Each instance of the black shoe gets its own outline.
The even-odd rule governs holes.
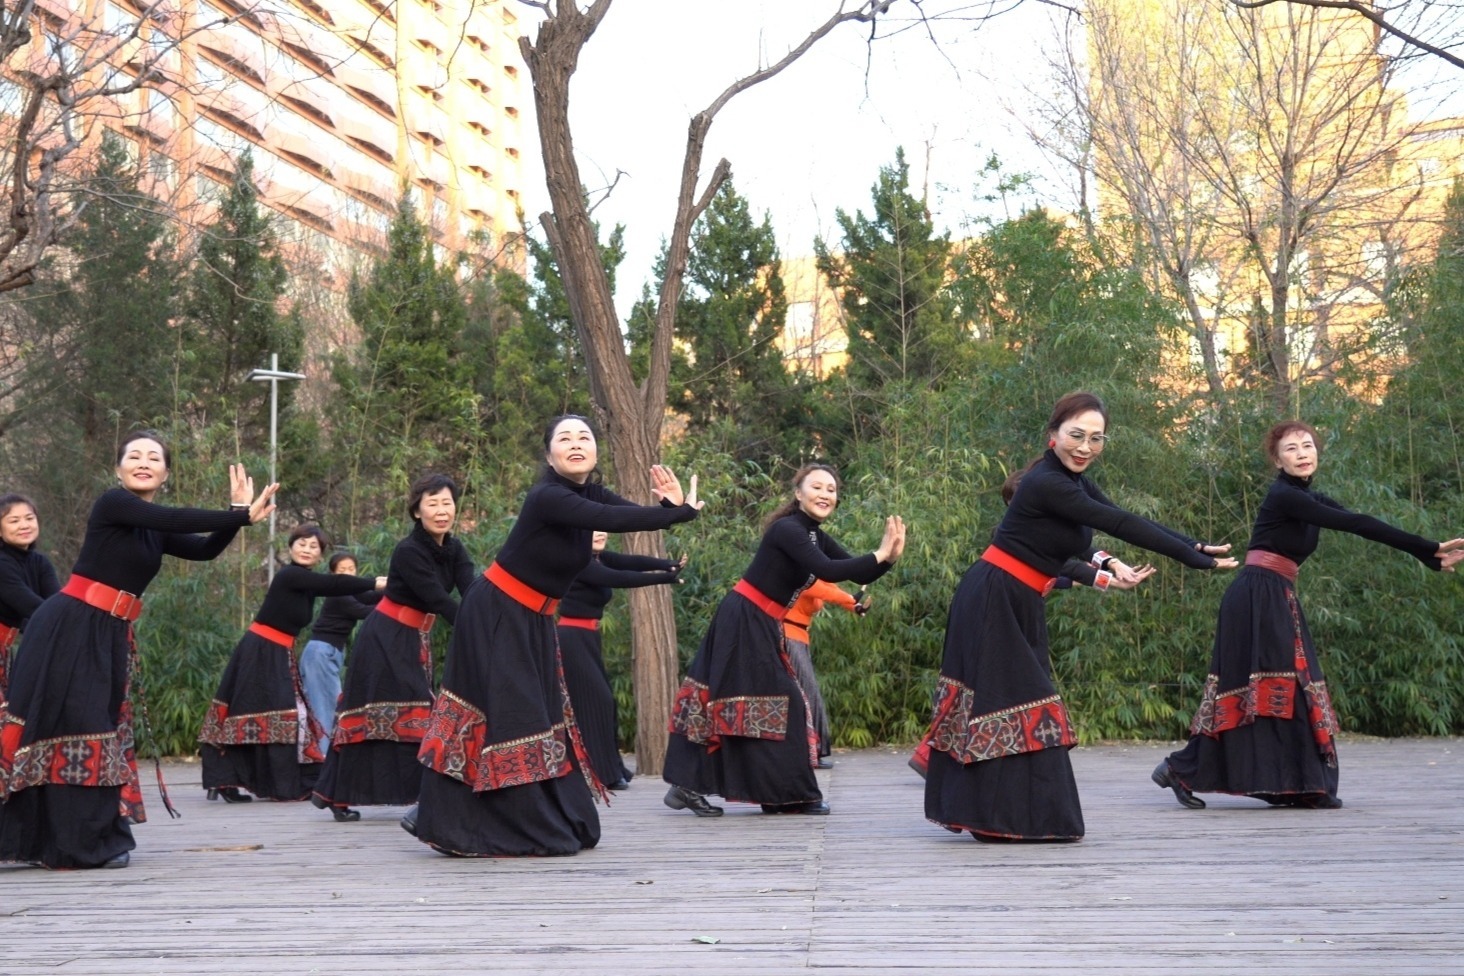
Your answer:
[[[108,869],[119,869],[128,867],[130,863],[130,853],[125,851],[104,862],[100,867]]]
[[[820,757],[815,768],[822,769],[832,769],[834,764],[829,757]]]
[[[830,812],[830,808],[826,801],[820,800],[805,803],[795,809],[795,812],[804,815],[828,815]]]
[[[630,786],[630,781],[623,777],[622,777],[613,783],[609,784],[607,788],[612,791],[622,791],[627,790]]]
[[[228,803],[245,803],[252,802],[253,797],[241,792],[238,788],[230,787],[208,789],[206,796],[207,800],[212,801],[221,799]]]
[[[331,807],[332,814],[336,822],[355,822],[361,820],[361,814],[356,810],[346,807]]]
[[[721,817],[724,813],[723,808],[711,805],[704,796],[679,786],[671,786],[664,798],[664,803],[669,807],[676,810],[689,809],[698,817]]]
[[[1177,800],[1182,806],[1192,809],[1201,809],[1206,807],[1205,801],[1197,797],[1174,776],[1166,758],[1157,765],[1151,775],[1151,779],[1160,787],[1172,790]]]
[[[923,766],[913,757],[907,762],[907,766],[913,770],[923,779],[927,779],[927,769]]]
[[[1308,809],[1340,809],[1344,807],[1343,801],[1336,797],[1329,794],[1310,794],[1298,796],[1292,805],[1299,808]]]
[[[401,828],[414,837],[418,837],[417,823],[417,819],[419,807],[414,804],[399,821]]]
[[[310,803],[315,807],[323,810],[329,808],[330,804],[318,794],[312,793],[309,799]]]

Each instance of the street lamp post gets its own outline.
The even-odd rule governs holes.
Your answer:
[[[295,381],[307,379],[304,374],[279,370],[278,354],[272,353],[270,369],[254,369],[246,377],[247,381],[269,382],[271,391],[270,462],[269,483],[275,483],[277,479],[278,417],[278,390],[280,381]],[[274,545],[276,529],[276,520],[275,511],[270,511],[268,537],[269,554],[267,560],[268,579],[272,581],[274,573]]]

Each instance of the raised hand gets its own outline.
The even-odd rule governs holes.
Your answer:
[[[887,518],[883,537],[880,546],[874,553],[879,561],[894,564],[902,555],[906,539],[906,532],[903,520],[900,516],[891,516]]]
[[[1453,551],[1464,550],[1464,538],[1456,538],[1445,542],[1441,542],[1435,556],[1442,559],[1445,554]]]
[[[1461,561],[1464,561],[1464,548],[1455,548],[1444,553],[1439,557],[1441,562],[1441,570],[1445,572],[1455,572],[1454,566]]]
[[[671,468],[661,465],[655,465],[650,469],[652,484],[652,496],[658,502],[664,500],[678,506],[686,504],[700,511],[704,503],[697,498],[697,475],[692,475],[690,483],[690,492],[683,493],[679,480]]]
[[[265,487],[260,493],[258,497],[252,501],[248,510],[251,524],[256,524],[268,517],[275,509],[273,498],[279,487],[279,483],[274,483]]]
[[[1114,574],[1109,584],[1109,589],[1131,590],[1158,571],[1155,566],[1146,564],[1136,568],[1124,567],[1127,572],[1122,578],[1116,571],[1110,570]]]
[[[230,499],[231,505],[239,507],[249,506],[254,498],[254,490],[252,478],[247,473],[244,464],[233,463],[229,465],[230,485]]]

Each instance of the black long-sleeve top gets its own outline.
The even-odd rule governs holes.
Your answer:
[[[1213,569],[1216,559],[1195,549],[1195,542],[1173,530],[1117,507],[1088,478],[1066,468],[1053,451],[1048,450],[1021,482],[993,538],[994,545],[1026,564],[1054,578],[1071,571],[1079,582],[1091,585],[1096,571],[1092,567],[1068,562],[1072,558],[1090,556],[1093,530],[1098,529],[1124,541],[1171,558],[1193,568]]]
[[[765,596],[785,607],[791,606],[801,591],[818,579],[830,582],[853,581],[863,584],[873,583],[887,572],[893,564],[877,560],[873,552],[854,557],[821,529],[818,522],[800,510],[774,522],[765,533],[743,578]]]
[[[53,565],[48,557],[33,546],[22,549],[4,543],[0,548],[0,623],[7,627],[23,629],[25,622],[42,602],[61,588]]]
[[[495,561],[518,580],[551,598],[563,598],[573,580],[591,560],[593,531],[618,532],[652,531],[695,519],[699,512],[687,504],[640,506],[597,484],[578,484],[551,471],[528,491],[517,519]]]
[[[1257,514],[1249,548],[1276,553],[1300,565],[1316,550],[1322,528],[1348,532],[1369,540],[1379,542],[1414,556],[1435,571],[1442,567],[1436,555],[1438,543],[1396,528],[1373,517],[1349,511],[1336,501],[1310,488],[1311,478],[1303,479],[1281,472],[1273,483]]]
[[[315,598],[322,596],[340,596],[373,590],[376,578],[318,572],[292,563],[276,572],[254,621],[295,636],[312,620]]]
[[[160,570],[163,555],[198,561],[208,561],[220,555],[242,527],[251,523],[248,509],[211,510],[165,506],[145,501],[124,488],[114,488],[100,495],[91,510],[81,551],[72,573],[139,596]],[[195,533],[210,532],[206,537]]]
[[[422,612],[435,614],[450,623],[454,623],[459,603],[451,594],[455,590],[460,598],[476,578],[476,571],[464,545],[454,536],[449,533],[439,545],[418,521],[409,534],[397,544],[390,559],[384,596],[394,602]]]
[[[311,628],[310,639],[324,642],[338,649],[344,649],[357,623],[367,617],[381,598],[381,594],[373,592],[326,597]]]
[[[679,577],[679,567],[675,561],[655,557],[620,553],[606,550],[594,556],[574,579],[562,600],[559,610],[561,617],[600,619],[606,606],[612,598],[614,589],[633,588],[655,585],[674,584]]]

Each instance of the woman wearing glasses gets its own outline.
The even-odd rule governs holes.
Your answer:
[[[1059,399],[1047,424],[1048,450],[1028,466],[990,545],[960,582],[949,611],[935,718],[927,738],[931,747],[925,794],[926,817],[954,832],[969,831],[977,841],[1072,841],[1085,834],[1081,809],[1067,750],[1077,742],[1051,673],[1044,599],[1059,574],[1072,573],[1079,582],[1099,588],[1131,589],[1143,576],[1090,545],[1095,529],[1198,569],[1232,568],[1236,560],[1221,557],[1230,547],[1204,545],[1115,506],[1085,475],[1106,446],[1107,409],[1096,395],[1078,392]],[[1090,565],[1070,563],[1076,556]]]

